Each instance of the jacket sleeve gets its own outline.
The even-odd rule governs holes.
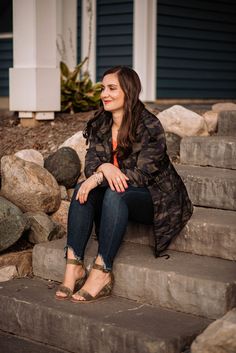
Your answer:
[[[124,163],[121,169],[123,173],[127,175],[129,179],[129,183],[134,186],[138,187],[147,186],[151,184],[155,178],[158,173],[163,169],[163,165],[169,160],[166,151],[166,143],[165,134],[163,128],[156,117],[156,122],[152,122],[152,126],[147,126],[143,132],[141,142],[133,145],[133,150],[134,154],[136,148],[137,152],[136,165],[132,167]]]
[[[91,139],[89,143],[89,147],[87,150],[87,152],[85,158],[85,167],[84,171],[86,178],[90,177],[96,170],[100,165],[104,163],[104,162],[103,160],[102,162],[97,153],[96,147],[97,141],[95,141]]]

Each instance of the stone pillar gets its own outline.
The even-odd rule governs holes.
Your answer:
[[[10,110],[19,112],[19,118],[33,118],[37,120],[54,119],[54,111],[60,111],[60,72],[57,62],[57,50],[56,46],[57,28],[57,0],[13,0],[13,67],[10,71]]]

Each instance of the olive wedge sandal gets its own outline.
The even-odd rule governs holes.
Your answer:
[[[78,290],[75,294],[77,294],[84,298],[84,300],[78,300],[74,298],[71,298],[71,302],[76,303],[80,303],[84,304],[86,303],[90,303],[106,298],[111,296],[112,289],[114,284],[114,276],[112,272],[110,272],[111,279],[110,280],[98,293],[96,296],[93,296],[83,289]],[[94,269],[95,269],[99,270],[103,272],[108,272],[104,270],[103,266],[94,263],[92,267]]]
[[[74,290],[70,289],[69,287],[65,286],[62,284],[60,284],[57,290],[57,292],[59,291],[64,294],[66,295],[64,296],[62,296],[55,294],[55,299],[60,300],[67,300],[71,299],[72,295],[76,292],[83,286],[86,281],[88,276],[88,272],[85,266],[79,261],[75,259],[67,259],[66,262],[66,264],[79,265],[81,265],[85,272],[83,277],[79,278],[75,283]]]

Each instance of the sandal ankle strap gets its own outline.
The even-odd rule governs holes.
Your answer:
[[[111,272],[105,269],[104,268],[103,266],[98,264],[94,263],[92,267],[94,269],[101,270],[99,271],[106,272]]]
[[[67,259],[66,262],[66,264],[81,265],[83,266],[83,262],[80,261],[82,260],[72,259]]]

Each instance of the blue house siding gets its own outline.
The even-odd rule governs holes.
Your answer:
[[[236,4],[235,0],[190,0],[187,2],[184,0],[158,0],[157,23],[157,98],[236,98]]]
[[[100,80],[104,71],[110,67],[116,65],[125,65],[132,66],[133,36],[133,0],[97,0],[97,43],[96,52],[97,57],[96,62],[97,80]]]
[[[78,64],[81,60],[81,29],[82,9],[82,0],[77,0],[77,62]]]
[[[0,39],[0,96],[9,96],[9,68],[14,66],[13,65],[13,39],[12,38],[8,39]]]

